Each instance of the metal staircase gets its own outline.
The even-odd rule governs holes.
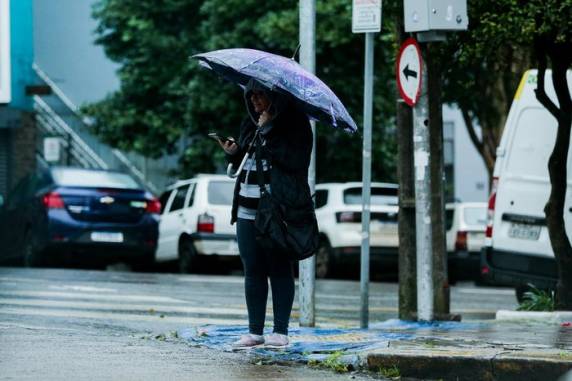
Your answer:
[[[74,105],[58,87],[35,63],[33,67],[38,77],[52,89],[52,94],[33,97],[39,137],[60,137],[61,148],[64,153],[61,164],[89,168],[120,170],[131,174],[156,195],[167,185],[175,180],[170,174],[177,166],[178,155],[166,156],[160,159],[150,159],[135,153],[125,153],[102,142],[90,131],[89,126],[78,111],[78,107]],[[38,152],[43,152],[43,147],[38,147]],[[38,139],[39,144],[44,139]]]

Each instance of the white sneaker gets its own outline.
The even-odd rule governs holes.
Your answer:
[[[266,335],[264,338],[265,347],[274,348],[282,348],[288,346],[289,342],[289,339],[287,335],[276,333],[271,333],[273,334]]]
[[[263,336],[262,335],[250,334],[246,334],[241,336],[239,340],[236,341],[232,344],[234,348],[245,348],[254,347],[259,345],[264,344],[265,340]]]

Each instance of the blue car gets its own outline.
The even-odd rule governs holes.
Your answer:
[[[141,186],[130,175],[121,172],[64,167],[51,167],[27,176],[13,190],[0,210],[0,261],[35,266],[50,266],[78,264],[104,265],[120,261],[142,266],[153,262],[158,240],[158,226],[161,209],[160,202]]]

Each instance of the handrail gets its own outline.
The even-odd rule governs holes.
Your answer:
[[[69,134],[94,162],[96,162],[99,167],[103,169],[110,169],[106,162],[98,156],[83,140],[65,121],[51,109],[49,105],[38,96],[36,94],[33,98],[35,104],[39,106],[56,124],[58,128]]]
[[[79,113],[79,109],[49,77],[38,65],[35,61],[32,65],[33,69],[40,78],[51,88],[53,92],[75,116],[84,123],[83,116]],[[134,175],[150,189],[153,193],[158,193],[158,188],[151,182],[145,176],[120,150],[111,148],[111,153]],[[108,169],[107,164],[104,169]]]

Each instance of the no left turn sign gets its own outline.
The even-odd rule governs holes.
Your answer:
[[[399,90],[401,96],[407,104],[413,107],[418,100],[421,90],[422,55],[418,44],[414,38],[408,38],[402,45],[397,57],[396,74],[397,82]]]

